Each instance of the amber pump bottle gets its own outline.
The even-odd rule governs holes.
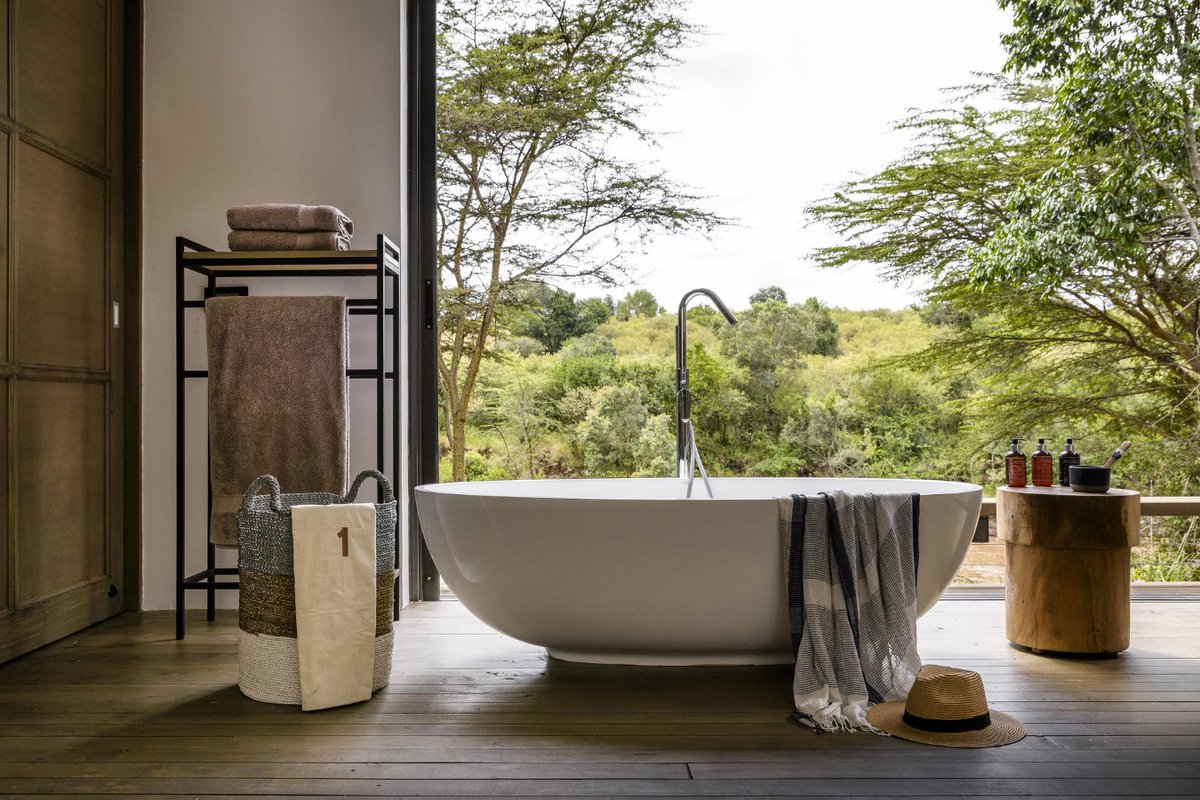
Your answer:
[[[1040,438],[1038,442],[1037,448],[1031,458],[1032,464],[1033,482],[1034,486],[1043,487],[1049,487],[1053,485],[1053,456],[1047,451],[1044,438]]]
[[[1059,482],[1061,486],[1069,486],[1069,466],[1078,466],[1081,462],[1081,457],[1074,447],[1072,438],[1067,438],[1065,448],[1059,455]]]
[[[1020,450],[1019,443],[1020,439],[1015,437],[1011,439],[1011,450],[1005,457],[1005,481],[1007,486],[1013,488],[1024,488],[1027,484],[1027,462],[1025,454]]]

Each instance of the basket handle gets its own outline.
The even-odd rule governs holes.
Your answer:
[[[260,489],[266,484],[270,489],[270,504],[271,510],[277,513],[282,513],[281,495],[279,482],[274,475],[264,474],[253,481],[249,486],[243,498],[241,510],[247,510]]]
[[[376,478],[381,488],[383,497],[379,502],[384,503],[394,502],[395,498],[391,484],[387,477],[379,471],[369,468],[359,472],[346,495],[342,500],[343,503],[352,503],[356,501],[358,492],[363,482],[368,478]]]

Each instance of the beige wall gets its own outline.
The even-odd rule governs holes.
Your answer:
[[[372,247],[377,232],[401,242],[403,176],[402,113],[404,3],[400,0],[146,0],[144,89],[143,326],[143,608],[173,608],[175,579],[175,435],[174,236],[182,235],[217,249],[226,249],[225,209],[233,205],[260,202],[329,203],[346,211],[355,222],[354,248]],[[188,572],[198,571],[204,565],[205,450],[204,381],[192,380],[188,389]],[[357,380],[352,382],[351,465],[353,472],[374,462],[373,383]],[[250,281],[253,294],[331,293],[364,296],[373,291],[371,279]],[[373,320],[365,316],[351,318],[351,365],[371,367]],[[189,368],[202,368],[204,357],[202,312],[188,311]],[[218,593],[222,607],[235,605],[234,593]],[[203,592],[188,592],[191,608],[202,604]],[[189,295],[199,297],[202,285],[198,278]],[[219,563],[234,564],[230,552]]]

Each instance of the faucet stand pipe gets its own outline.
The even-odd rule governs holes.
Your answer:
[[[679,304],[675,334],[676,356],[676,378],[675,382],[676,398],[675,416],[677,477],[691,479],[691,470],[687,469],[690,458],[685,425],[691,426],[691,397],[687,365],[686,313],[689,301],[698,294],[708,297],[731,325],[737,325],[737,319],[715,293],[706,288],[697,288],[686,293]],[[694,441],[694,427],[691,435]]]

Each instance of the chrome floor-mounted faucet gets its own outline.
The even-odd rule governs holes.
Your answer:
[[[695,430],[690,417],[692,396],[690,391],[687,364],[686,319],[687,304],[696,295],[706,295],[731,325],[737,325],[737,320],[717,295],[709,289],[697,288],[686,293],[680,302],[675,333],[676,357],[676,400],[675,415],[677,458],[677,476],[688,480],[687,495],[690,498],[695,472],[698,468],[710,498],[712,491],[695,440]]]

